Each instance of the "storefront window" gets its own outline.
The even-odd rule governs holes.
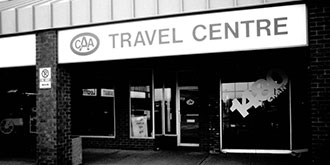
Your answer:
[[[1,77],[5,78],[0,84],[1,85],[0,94],[1,105],[0,114],[0,136],[9,136],[14,134],[19,135],[28,135],[36,133],[36,104],[35,75],[35,66],[31,67],[25,67],[11,68],[1,69],[0,74]],[[27,75],[22,77],[17,77],[17,75]]]
[[[165,86],[164,91],[164,102],[165,120],[165,134],[174,134],[176,133],[175,129],[176,131],[175,118],[176,120],[174,104],[174,99],[173,95],[174,91],[173,92],[172,88],[166,88]]]
[[[89,71],[85,71],[84,74],[78,74],[84,71],[80,70],[72,72],[72,85],[73,89],[72,104],[72,134],[77,135],[89,137],[115,137],[115,101],[116,91],[114,87],[114,76],[111,75],[111,73],[99,73],[90,69]],[[91,68],[90,66],[85,68]]]
[[[155,88],[155,99],[154,104],[155,108],[155,130],[157,135],[159,135],[163,134],[163,102],[163,89],[161,88]]]
[[[0,110],[0,153],[10,154],[17,155],[29,155],[29,153],[35,149],[36,143],[36,122],[37,118],[36,107],[36,99],[37,95],[36,90],[36,66],[28,66],[26,67],[0,68],[0,77],[2,78],[0,82],[0,101],[1,105]]]
[[[173,72],[164,72],[166,71],[160,72],[160,71],[155,74],[155,98],[154,102],[155,112],[155,124],[156,134],[160,135],[161,134],[176,134],[176,123],[175,102],[175,73]]]
[[[222,100],[222,144],[224,149],[289,149],[290,147],[290,87],[290,83],[287,74],[283,71],[276,69],[269,69],[262,77],[256,73],[250,72],[250,77],[246,79],[242,76],[233,77],[234,81],[229,79],[224,79],[221,86]]]
[[[153,110],[151,86],[152,83],[151,72],[145,71],[146,72],[143,71],[136,73],[132,76],[130,83],[130,127],[131,137],[136,138],[147,138],[154,137],[153,118]]]

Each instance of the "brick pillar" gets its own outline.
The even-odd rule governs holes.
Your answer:
[[[37,155],[36,160],[38,164],[56,165],[58,164],[62,165],[71,164],[71,133],[70,129],[71,125],[70,112],[70,103],[71,99],[70,94],[70,77],[64,68],[60,68],[58,65],[57,42],[57,31],[44,31],[36,34],[37,56],[36,60],[37,86],[37,91],[38,93],[37,100]],[[39,69],[44,67],[51,67],[51,89],[39,89]]]
[[[309,28],[310,62],[309,66],[310,70],[309,74],[310,76],[310,104],[311,112],[310,110],[311,128],[311,147],[312,161],[318,164],[323,161],[324,162],[328,162],[328,157],[330,149],[330,16],[330,6],[327,0],[309,0],[308,3],[308,16]]]
[[[201,101],[200,122],[200,136],[201,140],[200,143],[200,147],[201,151],[205,151],[214,154],[220,152],[220,128],[219,105],[219,80],[216,73],[211,71],[217,69],[213,68],[210,69],[206,69],[202,71],[201,78],[202,82],[200,87],[201,97]]]

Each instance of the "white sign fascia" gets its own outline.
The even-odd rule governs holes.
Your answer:
[[[0,48],[1,52],[0,59],[0,68],[3,67],[12,67],[27,66],[31,66],[36,65],[36,36],[34,35],[24,35],[20,36],[16,36],[0,38]]]
[[[68,63],[125,59],[148,57],[180,55],[251,50],[268,49],[307,46],[307,25],[306,4],[293,5],[232,11],[207,13],[146,20],[114,24],[59,31],[59,63]]]

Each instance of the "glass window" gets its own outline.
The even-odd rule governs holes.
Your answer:
[[[155,116],[155,133],[159,135],[163,134],[163,116],[163,98],[164,95],[163,88],[159,87],[159,89],[155,83],[155,98],[154,102]]]
[[[153,118],[153,108],[151,86],[152,82],[152,71],[141,71],[139,72],[135,72],[131,75],[130,88],[130,131],[131,137],[136,138],[149,138],[154,137]]]
[[[245,80],[243,75],[240,81],[237,74],[234,81],[229,78],[224,80],[223,81],[221,86],[222,98],[222,125],[223,129],[222,134],[223,144],[222,148],[227,149],[290,149],[290,100],[289,95],[290,91],[289,80],[285,72],[277,69],[270,69],[261,77],[255,73],[250,72],[251,77]],[[252,76],[255,81],[250,81]]]
[[[114,77],[109,73],[100,73],[90,70],[89,71],[85,70],[83,75],[78,73],[84,72],[82,70],[72,71],[72,87],[73,91],[72,98],[72,116],[71,114],[72,122],[72,134],[77,135],[91,137],[89,136],[96,137],[100,136],[115,137],[115,98]],[[85,68],[91,68],[90,66]]]
[[[175,101],[175,72],[163,71],[158,71],[155,75],[155,88],[154,86],[155,92],[155,98],[154,102],[155,112],[155,124],[156,134],[160,135],[161,134],[176,134],[176,122]]]
[[[176,119],[175,106],[174,102],[175,104],[174,96],[175,92],[173,89],[175,88],[165,87],[164,90],[164,100],[165,122],[165,134],[176,134]]]
[[[29,67],[5,68],[0,68],[0,75],[3,79],[0,83],[0,98],[1,102],[0,115],[0,138],[3,137],[10,136],[15,134],[22,135],[22,138],[29,136],[36,133],[36,93],[35,66]]]
[[[1,105],[0,110],[0,154],[5,153],[5,155],[31,155],[30,153],[35,149],[36,145],[36,123],[37,119],[36,106],[36,95],[37,97],[36,88],[36,66],[27,66],[25,67],[0,68],[0,77],[2,78],[0,82],[0,101]]]

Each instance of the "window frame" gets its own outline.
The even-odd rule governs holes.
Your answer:
[[[139,70],[139,72],[144,72],[146,71],[151,73],[150,78],[151,78],[150,85],[150,90],[151,96],[150,94],[151,100],[151,111],[152,119],[151,124],[152,122],[152,127],[151,136],[149,137],[136,137],[132,135],[132,128],[131,124],[132,120],[132,99],[131,95],[132,79],[129,80],[128,90],[129,94],[129,130],[129,138],[132,139],[155,139],[155,118],[154,105],[155,107],[154,98],[155,97],[154,90],[154,70],[152,69],[142,69],[144,70]]]
[[[102,138],[115,139],[116,137],[116,87],[114,83],[113,85],[114,94],[113,101],[113,128],[114,126],[113,131],[113,135],[95,135],[79,134],[72,134],[72,136],[78,136],[84,138]],[[100,98],[101,96],[101,89],[106,89],[104,88],[96,88],[98,93],[100,93]],[[81,90],[83,89],[82,87]]]
[[[289,149],[253,149],[255,148],[247,149],[225,148],[222,147],[224,146],[223,139],[224,132],[223,121],[223,106],[222,108],[223,91],[222,84],[223,86],[222,78],[220,78],[219,81],[219,105],[220,131],[220,151],[223,153],[250,153],[269,154],[291,154],[293,151],[292,129],[292,97],[291,99],[292,95],[291,81],[289,77],[288,82],[288,95],[289,106],[288,108],[289,112],[288,116],[289,118]]]
[[[176,93],[178,92],[177,81],[178,80],[177,77],[178,71],[174,71],[166,72],[161,71],[159,72],[154,72],[154,74],[160,74],[158,75],[167,74],[173,74],[173,77],[172,77],[174,81],[173,84],[166,84],[166,82],[162,80],[164,80],[163,78],[161,81],[161,87],[157,88],[155,87],[156,85],[154,84],[154,89],[153,89],[155,96],[156,94],[156,89],[160,89],[162,93],[161,98],[162,96],[161,105],[161,113],[160,111],[161,118],[161,122],[160,120],[161,126],[161,133],[155,133],[155,136],[163,136],[174,137],[178,136],[177,123],[177,107],[177,97],[178,97]],[[171,101],[174,105],[172,108],[173,108],[173,112],[171,121],[168,121],[168,118],[166,118],[166,109],[165,100],[167,93],[166,94],[166,89],[170,89]],[[166,126],[173,124],[174,122],[174,126],[169,126],[173,129],[174,129],[173,133],[168,133],[167,129],[169,128]],[[155,125],[156,123],[156,116],[155,118]],[[155,76],[154,76],[155,82],[156,80]],[[154,103],[156,99],[154,97]],[[169,85],[171,86],[166,86]],[[174,114],[174,118],[173,116]]]

